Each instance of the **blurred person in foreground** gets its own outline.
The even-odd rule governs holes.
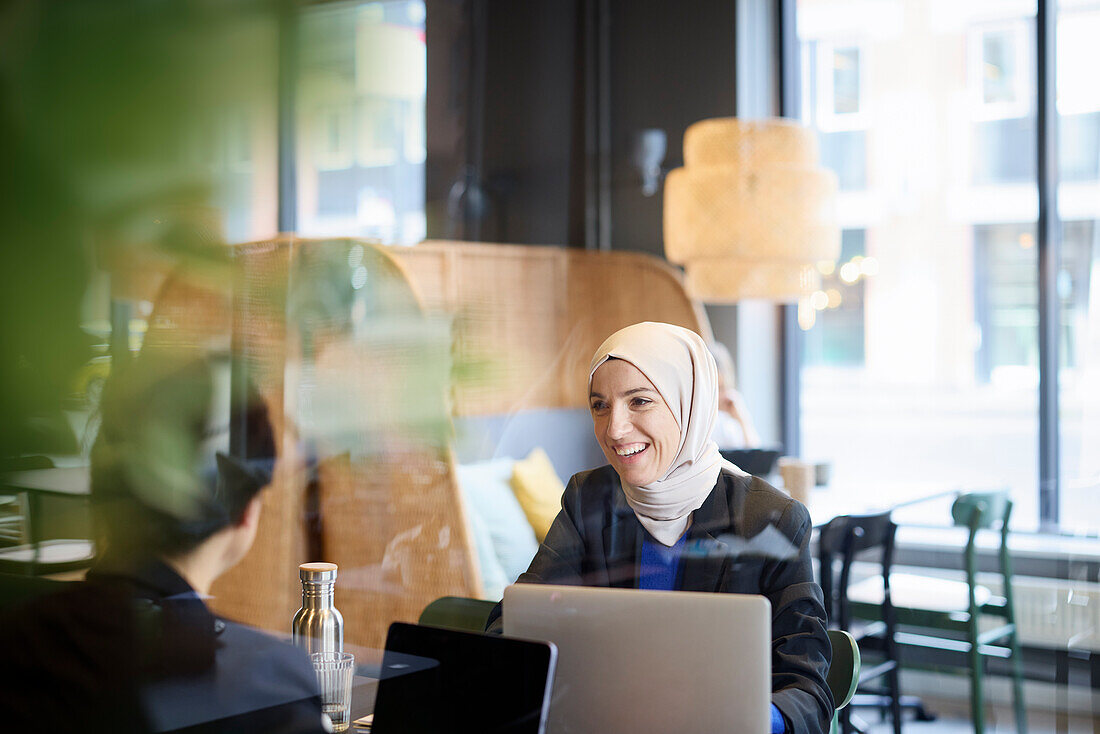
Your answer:
[[[264,457],[245,462],[208,451],[215,390],[211,361],[195,353],[149,349],[110,378],[101,402],[102,424],[91,458],[92,500],[99,558],[86,580],[8,611],[0,622],[0,665],[9,683],[0,688],[0,703],[5,725],[17,730],[145,731],[262,732],[325,732],[315,677],[306,654],[265,634],[216,617],[203,602],[215,580],[244,557],[253,543],[259,522],[262,491],[270,481],[275,446],[265,404],[256,394],[249,397],[248,413],[250,456]]]
[[[561,509],[528,569],[516,582],[764,595],[772,608],[772,733],[817,734],[829,731],[834,705],[826,680],[831,657],[822,592],[815,580],[808,546],[812,528],[806,507],[722,458],[712,436],[719,398],[717,367],[702,338],[687,328],[650,322],[631,325],[611,335],[597,350],[590,365],[589,397],[594,433],[610,465],[573,475],[563,495]],[[503,630],[500,604],[491,612],[487,628],[491,633]],[[670,660],[669,685],[676,685],[678,671]]]

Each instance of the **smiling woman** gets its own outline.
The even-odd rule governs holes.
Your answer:
[[[646,485],[662,477],[668,470],[679,449],[680,435],[679,424],[661,395],[645,375],[630,363],[613,357],[602,364],[593,374],[590,403],[596,437],[606,457],[624,481],[637,486]]]
[[[711,437],[718,404],[718,378],[714,360],[700,336],[683,327],[645,322],[616,331],[597,350],[589,366],[589,403],[596,437],[610,465],[573,475],[562,498],[562,507],[528,569],[517,582],[754,594],[766,596],[772,607],[772,732],[809,733],[827,731],[834,707],[824,679],[830,658],[821,590],[814,581],[808,548],[811,526],[805,507],[723,459]],[[790,542],[782,553],[762,552],[752,540],[769,528]],[[489,631],[503,630],[500,606],[490,616]],[[744,545],[749,551],[738,556],[731,548]]]

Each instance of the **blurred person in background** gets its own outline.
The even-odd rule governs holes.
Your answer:
[[[760,439],[743,396],[736,388],[736,383],[733,359],[726,347],[721,342],[712,342],[707,346],[715,360],[718,371],[718,411],[712,436],[720,449],[756,448],[760,446]]]
[[[92,501],[99,559],[84,581],[7,611],[0,623],[0,664],[8,682],[0,693],[5,725],[15,730],[152,731],[325,732],[315,677],[306,654],[263,633],[216,617],[204,603],[214,581],[243,558],[253,543],[259,522],[262,490],[269,484],[276,448],[265,404],[254,392],[247,401],[249,456],[261,458],[242,461],[211,451],[214,381],[212,361],[192,351],[149,350],[111,376],[102,397],[102,425],[91,456]]]

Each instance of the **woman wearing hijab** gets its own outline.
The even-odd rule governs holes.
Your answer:
[[[562,497],[562,508],[528,569],[517,582],[756,594],[767,596],[772,607],[772,731],[805,734],[828,731],[834,705],[825,679],[831,657],[822,593],[814,578],[808,546],[812,528],[804,506],[723,459],[711,437],[718,404],[718,377],[714,360],[700,336],[682,327],[648,322],[629,326],[611,335],[597,350],[590,365],[589,392],[595,435],[610,465],[573,475]],[[502,628],[499,605],[490,619],[490,632]],[[732,555],[730,540],[737,546],[749,545],[750,553]]]

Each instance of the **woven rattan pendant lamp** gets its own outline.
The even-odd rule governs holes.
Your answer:
[[[665,182],[664,219],[665,252],[668,260],[684,265],[687,289],[692,296],[708,303],[729,303],[751,298],[795,302],[820,287],[817,263],[836,260],[840,252],[840,239],[834,211],[837,186],[836,175],[819,165],[817,143],[812,131],[799,123],[783,119],[752,120],[724,118],[699,121],[687,128],[684,138],[684,167],[670,171]]]

